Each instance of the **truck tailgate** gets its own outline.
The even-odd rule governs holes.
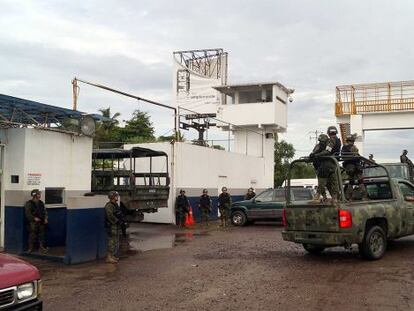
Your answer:
[[[338,218],[338,208],[332,205],[324,204],[313,205],[309,204],[304,204],[302,205],[289,205],[286,209],[286,220],[287,230],[301,231],[328,232],[335,232],[339,231]]]

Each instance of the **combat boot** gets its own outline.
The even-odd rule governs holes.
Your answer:
[[[320,202],[320,198],[321,196],[319,192],[318,191],[312,201],[314,202],[318,202],[319,203]]]
[[[114,258],[111,254],[108,254],[106,259],[106,263],[114,264],[118,263],[118,260]]]
[[[44,246],[42,243],[39,247],[40,251],[44,253],[47,253],[49,250],[49,248]]]

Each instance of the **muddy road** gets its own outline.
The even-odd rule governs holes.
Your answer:
[[[30,259],[41,271],[44,282],[44,310],[337,310],[414,310],[414,236],[393,242],[382,260],[371,262],[361,259],[356,249],[349,251],[338,248],[326,251],[320,256],[308,255],[301,246],[282,241],[281,227],[274,224],[259,224],[241,228],[234,227],[224,230],[212,225],[207,229],[179,230],[172,226],[163,225],[139,224],[130,229],[130,247],[117,266],[98,262],[72,266]]]

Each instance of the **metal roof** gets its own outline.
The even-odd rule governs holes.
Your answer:
[[[35,125],[62,124],[63,120],[70,118],[80,119],[83,116],[88,115],[97,120],[105,120],[108,119],[96,114],[89,114],[78,111],[45,104],[25,99],[0,94],[0,126],[15,125]]]
[[[151,157],[168,156],[165,152],[153,150],[151,149],[139,147],[134,147],[131,149],[94,149],[92,157],[94,159],[118,159],[131,158],[129,157],[136,158]]]

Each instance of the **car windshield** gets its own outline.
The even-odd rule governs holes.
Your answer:
[[[271,202],[273,199],[273,190],[267,190],[263,192],[256,196],[255,201],[260,202]]]

